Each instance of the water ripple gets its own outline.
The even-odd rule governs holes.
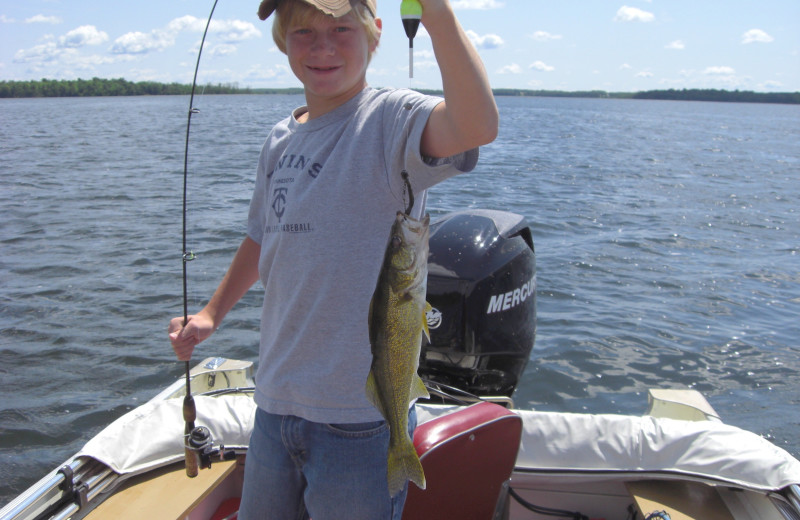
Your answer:
[[[694,388],[704,393],[726,422],[752,429],[798,456],[796,407],[800,402],[800,296],[797,159],[800,155],[800,106],[529,98],[500,98],[501,124],[499,140],[483,148],[477,170],[437,186],[428,194],[431,215],[467,208],[503,209],[523,214],[532,226],[537,256],[538,340],[514,400],[543,410],[644,413],[648,387]],[[6,131],[0,143],[0,245],[0,378],[0,504],[5,502],[80,448],[99,428],[150,397],[181,374],[165,335],[168,318],[182,312],[180,223],[185,97],[0,100]],[[215,289],[242,237],[258,154],[268,129],[303,100],[297,96],[206,96],[199,99],[201,114],[193,120],[190,154],[189,247],[199,258],[190,264],[190,309],[198,309]],[[256,359],[261,296],[256,288],[245,296],[201,353]]]

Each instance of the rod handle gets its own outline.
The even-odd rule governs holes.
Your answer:
[[[183,406],[183,416],[185,423],[185,433],[184,437],[185,451],[185,467],[187,476],[193,478],[198,475],[199,467],[198,458],[195,451],[188,447],[189,441],[189,436],[194,428],[194,422],[196,419],[196,408],[194,400],[191,394],[187,394],[184,399]]]

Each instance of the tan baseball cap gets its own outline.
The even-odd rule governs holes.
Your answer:
[[[346,15],[351,9],[351,0],[303,0],[307,3],[318,8],[326,14],[336,17],[340,17]],[[262,0],[258,10],[258,15],[261,20],[267,19],[273,12],[278,4],[279,0]],[[361,2],[366,6],[375,17],[375,0],[361,0]]]

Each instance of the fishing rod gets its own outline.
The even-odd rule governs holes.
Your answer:
[[[188,286],[187,263],[195,259],[194,253],[187,250],[187,201],[188,179],[188,160],[190,131],[192,115],[200,111],[194,107],[193,103],[197,82],[197,78],[203,47],[218,0],[214,0],[214,2],[205,27],[198,52],[191,90],[186,130],[185,143],[183,177],[182,238],[183,295],[183,309],[184,313],[183,326],[188,324]],[[195,432],[195,421],[197,416],[196,407],[191,391],[190,366],[188,359],[184,367],[185,374],[186,394],[184,399],[182,412],[185,423],[184,443],[185,449],[185,463],[187,476],[191,478],[198,476],[198,469],[197,442],[193,442],[193,432]]]

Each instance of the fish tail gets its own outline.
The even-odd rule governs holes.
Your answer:
[[[390,447],[388,457],[388,464],[387,475],[389,491],[392,497],[396,496],[403,488],[408,480],[415,483],[419,488],[424,490],[426,487],[425,477],[421,463],[412,442],[405,438],[403,441]]]

